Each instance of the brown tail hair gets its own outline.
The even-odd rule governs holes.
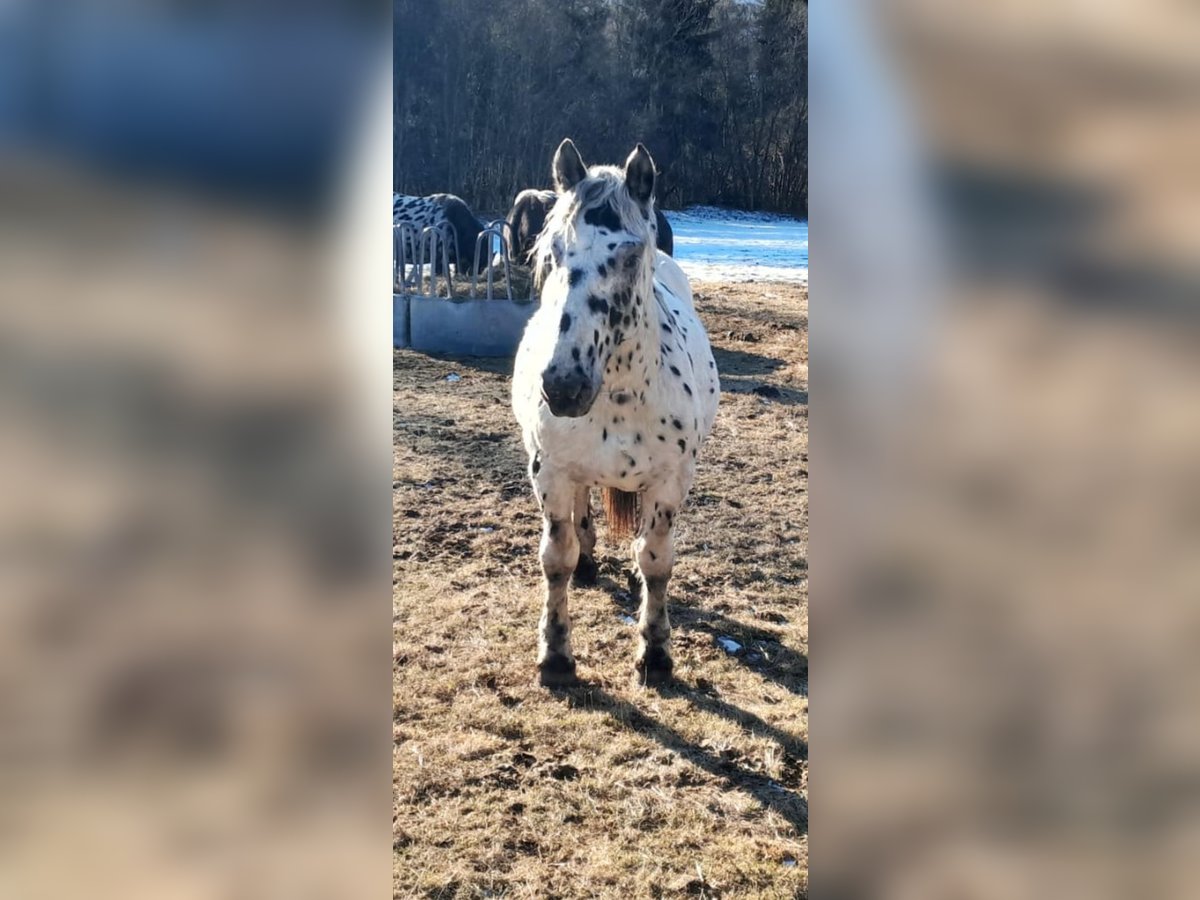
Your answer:
[[[638,516],[638,494],[607,487],[602,490],[604,507],[610,535],[618,540],[631,537],[635,532]]]

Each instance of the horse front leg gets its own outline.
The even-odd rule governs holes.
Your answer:
[[[567,597],[568,582],[577,565],[580,548],[572,518],[575,495],[574,486],[565,476],[540,463],[539,457],[535,454],[530,471],[543,516],[543,531],[540,546],[540,557],[545,581],[545,597],[539,627],[539,646],[537,660],[540,683],[545,686],[566,685],[574,682],[576,666],[570,642],[571,628]]]
[[[644,684],[662,683],[670,679],[674,666],[669,647],[671,629],[667,607],[667,588],[674,562],[673,537],[674,518],[683,498],[675,491],[647,491],[643,496],[640,527],[633,548],[642,583],[642,595],[638,627],[639,634],[635,665],[639,680]]]
[[[590,507],[590,488],[585,484],[576,486],[573,511],[574,527],[579,546],[579,556],[574,572],[573,583],[577,585],[594,585],[598,574],[594,553],[596,538],[596,530]]]

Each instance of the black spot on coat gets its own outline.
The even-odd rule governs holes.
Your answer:
[[[618,231],[622,228],[619,216],[610,202],[606,202],[586,210],[584,214],[584,221],[593,226],[606,228],[612,231]]]

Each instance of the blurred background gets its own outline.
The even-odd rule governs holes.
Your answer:
[[[812,470],[811,651],[811,885],[815,897],[1004,898],[1195,897],[1200,891],[1200,515],[1200,253],[1200,10],[1190,2],[957,3],[908,0],[896,3],[814,3],[810,20]]]
[[[390,654],[388,538],[390,317],[386,289],[390,120],[386,4],[375,3],[8,2],[0,4],[0,452],[4,463],[0,540],[0,897],[337,897],[389,890]]]

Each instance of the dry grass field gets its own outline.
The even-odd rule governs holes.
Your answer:
[[[629,548],[614,545],[599,529],[597,586],[570,591],[580,686],[555,692],[537,686],[534,662],[542,587],[537,552],[541,524],[526,474],[527,462],[510,406],[510,360],[439,359],[400,349],[394,352],[394,716],[393,879],[395,896],[439,898],[744,897],[787,898],[807,896],[807,288],[792,284],[696,284],[697,305],[711,335],[724,389],[715,429],[702,455],[695,486],[676,530],[677,562],[669,590],[677,678],[661,690],[638,687],[633,677],[636,601]]]

